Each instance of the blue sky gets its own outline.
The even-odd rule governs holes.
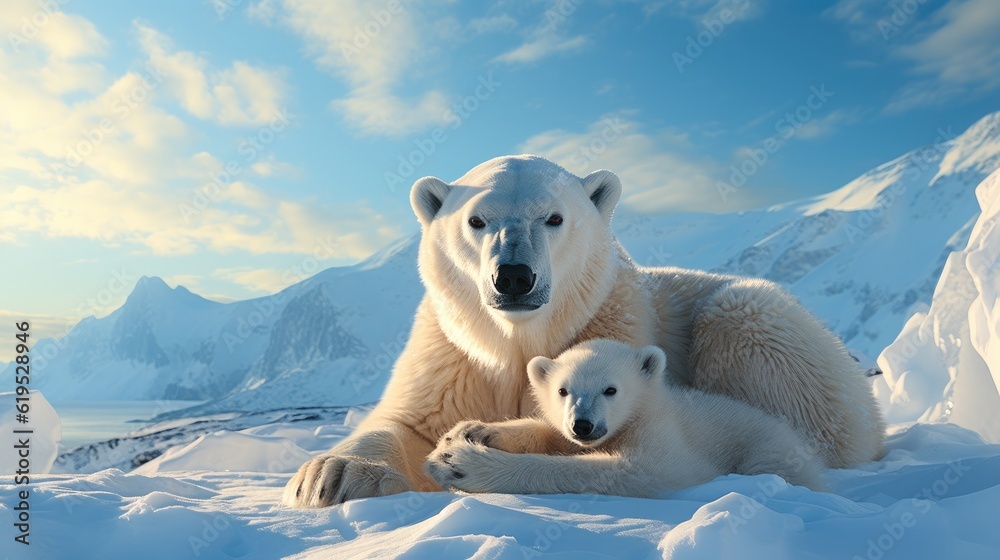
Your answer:
[[[6,268],[0,280],[0,319],[32,319],[43,333],[61,332],[85,314],[105,315],[122,302],[139,275],[156,275],[220,301],[270,293],[311,271],[356,261],[418,227],[407,200],[409,185],[423,174],[452,180],[474,165],[496,155],[531,152],[549,156],[578,174],[605,167],[621,174],[625,187],[622,212],[737,211],[828,192],[874,166],[936,139],[940,130],[959,132],[984,114],[1000,109],[1000,4],[992,0],[819,2],[722,0],[499,2],[193,0],[155,3],[14,0],[0,6],[0,257]],[[762,161],[744,181],[732,172],[756,158]]]

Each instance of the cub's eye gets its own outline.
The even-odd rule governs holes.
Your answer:
[[[481,229],[485,227],[485,222],[477,216],[474,216],[469,219],[469,225],[474,229]]]
[[[558,226],[563,223],[563,219],[561,215],[557,214],[552,214],[554,215],[550,216],[546,222],[547,225],[552,226]]]
[[[611,396],[616,394],[618,390],[614,387],[609,387],[604,391],[604,395]]]
[[[568,391],[564,388],[560,388],[558,391],[559,396],[564,397],[565,397],[568,395]]]

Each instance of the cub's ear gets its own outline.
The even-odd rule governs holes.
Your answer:
[[[549,374],[555,365],[555,361],[543,356],[537,356],[529,361],[527,365],[527,369],[529,380],[533,386],[541,386],[546,382]]]
[[[423,226],[429,225],[441,208],[445,199],[453,187],[436,177],[427,176],[417,180],[411,188],[410,201],[414,212]]]
[[[614,173],[607,170],[599,170],[588,175],[581,180],[586,194],[594,204],[606,222],[609,223],[621,195],[622,188],[620,178]]]
[[[639,358],[641,370],[644,376],[655,377],[660,377],[665,374],[667,363],[667,359],[663,350],[656,346],[647,346],[639,349]]]

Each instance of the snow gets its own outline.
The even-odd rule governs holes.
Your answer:
[[[788,485],[776,476],[728,476],[654,500],[592,495],[471,495],[447,493],[410,493],[358,501],[320,510],[295,510],[279,506],[281,491],[291,468],[271,468],[283,449],[321,451],[350,429],[333,425],[325,435],[278,422],[267,437],[241,432],[218,432],[171,454],[152,468],[129,473],[113,468],[87,475],[46,475],[33,477],[30,558],[262,559],[287,558],[704,558],[876,558],[887,557],[995,558],[1000,536],[995,529],[996,504],[1000,501],[1000,445],[987,444],[975,433],[950,424],[894,427],[884,460],[854,469],[826,471],[831,492],[821,493]],[[0,524],[10,526],[16,487],[7,476],[0,479]],[[23,551],[6,538],[0,546],[0,554]]]
[[[153,474],[164,471],[208,469],[222,471],[270,472],[276,473],[293,472],[300,465],[310,458],[309,454],[295,444],[282,437],[271,437],[240,433],[219,432],[203,435],[193,442],[185,446],[172,447],[164,454],[142,465],[132,472],[139,474]]]
[[[997,292],[1000,285],[1000,171],[996,171],[975,190],[982,209],[966,247],[950,255],[936,288],[930,308],[911,317],[898,337],[878,358],[885,375],[875,387],[890,421],[952,422],[974,430],[993,442],[1000,442],[1000,377],[1000,303]]]
[[[49,473],[56,460],[62,435],[62,426],[57,412],[39,391],[30,391],[28,397],[28,423],[22,424],[17,421],[18,411],[16,405],[25,403],[16,401],[18,395],[13,392],[0,393],[0,450],[0,474],[9,475],[17,472],[19,458],[16,446],[25,438],[29,438],[30,468],[31,473]],[[14,430],[31,430],[31,434],[17,434]]]

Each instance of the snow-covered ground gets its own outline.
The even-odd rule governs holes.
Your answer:
[[[172,451],[129,474],[114,468],[87,475],[44,475],[33,479],[31,548],[3,539],[0,551],[16,558],[60,559],[301,558],[651,558],[934,558],[995,559],[1000,547],[995,515],[1000,498],[1000,445],[987,444],[975,433],[951,424],[911,426],[891,435],[886,459],[857,469],[826,472],[831,491],[823,494],[788,485],[775,476],[729,476],[655,500],[588,495],[527,496],[414,493],[359,501],[321,510],[292,510],[278,505],[283,483],[308,453],[325,449],[351,430],[349,425],[312,428],[280,423],[241,431],[210,434]],[[0,526],[11,527],[16,488],[6,478],[0,486]]]

